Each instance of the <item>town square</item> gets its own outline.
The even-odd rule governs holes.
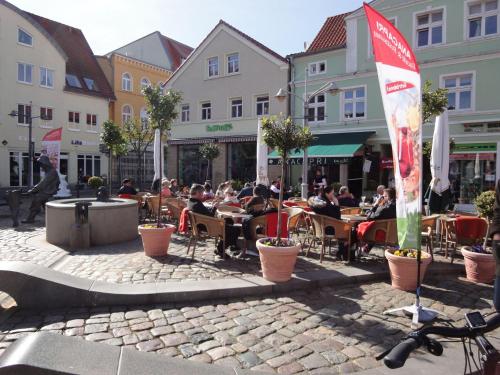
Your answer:
[[[494,90],[500,85],[500,5],[498,0],[407,0],[339,1],[213,2],[223,8],[215,9],[200,1],[111,1],[90,6],[84,1],[0,0],[0,227],[0,374],[404,374],[500,374],[500,232],[500,102]],[[135,26],[110,16],[116,10],[136,18]]]

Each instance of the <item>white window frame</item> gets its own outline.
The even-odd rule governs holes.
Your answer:
[[[24,29],[20,27],[18,27],[17,42],[20,45],[29,47],[33,47],[33,42],[34,38],[32,34],[28,32]],[[24,43],[19,41],[19,31],[21,31],[25,33],[31,37],[31,44]]]
[[[144,90],[146,87],[150,87],[152,85],[150,80],[146,77],[142,77],[140,83],[141,81],[141,94],[143,89]],[[147,84],[144,83],[147,82]]]
[[[255,115],[258,116],[268,116],[270,113],[270,99],[269,94],[262,94],[260,95],[256,95],[255,98]],[[262,108],[264,109],[264,104],[267,103],[267,109],[268,109],[267,113],[264,113],[264,110],[263,113],[262,114],[258,114],[258,106],[259,104],[263,104],[263,106]],[[258,101],[259,98],[264,98],[262,97],[267,97],[267,101]]]
[[[40,122],[39,127],[42,128],[52,128],[53,126],[52,127],[54,116],[54,108],[49,106],[42,105],[41,107],[40,105]],[[50,120],[44,119],[42,117],[42,109],[44,109],[46,113],[48,109],[52,110],[52,117]]]
[[[29,85],[33,85],[34,73],[34,65],[32,64],[27,63],[23,62],[17,62],[17,72],[16,70],[17,78],[17,82],[20,83]],[[25,67],[23,69],[24,79],[26,79],[26,72],[27,67],[31,67],[31,81],[21,80],[19,80],[19,66],[22,65]]]
[[[413,13],[413,44],[414,48],[418,50],[430,48],[440,46],[446,44],[446,21],[447,17],[446,6],[437,7],[416,12]],[[428,32],[428,40],[429,44],[422,46],[418,46],[418,29],[425,29],[426,27],[429,31]],[[441,38],[442,39],[441,43],[432,44],[432,28],[437,26],[441,26],[442,33]],[[429,24],[418,26],[418,16],[429,15]],[[432,13],[442,12],[442,20],[437,22],[432,22]]]
[[[200,102],[200,120],[203,121],[211,121],[213,116],[212,115],[212,109],[213,111],[212,102],[210,101],[202,101],[204,102]],[[208,117],[204,119],[203,116],[203,111],[207,109],[209,110],[208,114],[211,116],[206,116]],[[205,104],[209,104],[210,106],[211,107],[204,108],[203,105]]]
[[[32,117],[32,114],[33,106],[29,104],[25,103],[17,103],[17,107],[21,106],[20,105],[24,106],[23,114],[26,115],[26,107],[30,107],[30,113]],[[26,118],[26,116],[23,117],[23,121],[25,122],[19,122],[19,116],[15,116],[17,117],[17,125],[22,126],[29,126],[29,122]]]
[[[308,109],[313,109],[314,111],[314,116],[313,120],[309,120],[309,113],[305,113],[304,116],[305,117],[307,116],[308,123],[313,125],[316,124],[322,124],[326,122],[327,114],[327,93],[324,93],[317,95],[313,98],[314,102],[309,101],[308,105]],[[318,116],[318,110],[319,106],[324,108],[323,120],[317,120]],[[324,101],[323,102],[319,102],[317,101],[319,96],[323,96],[324,97]]]
[[[471,41],[484,39],[487,38],[495,38],[500,36],[500,0],[497,4],[497,8],[495,11],[491,11],[485,12],[485,9],[484,9],[486,1],[484,0],[469,0],[464,2],[464,40],[471,40]],[[494,15],[496,12],[497,18],[497,33],[485,35],[485,29],[486,25],[485,21],[485,17]],[[481,35],[474,37],[469,37],[469,20],[476,18],[481,18]],[[481,4],[481,13],[474,15],[469,15],[469,5]]]
[[[343,87],[342,92],[340,96],[340,122],[348,122],[353,121],[364,120],[367,118],[368,106],[368,100],[367,85],[356,85],[358,86]],[[364,88],[364,117],[355,117],[356,111],[356,99],[353,95],[353,99],[345,99],[345,91],[354,91],[360,88]],[[345,104],[348,102],[353,102],[353,118],[345,118]]]
[[[368,27],[367,34],[367,58],[369,59],[373,59],[373,49],[370,31]],[[395,16],[393,17],[389,17],[386,19],[390,22],[397,28],[397,17]]]
[[[321,61],[310,62],[308,65],[308,76],[315,76],[325,74],[327,71],[327,61],[325,60],[319,60]],[[321,64],[324,64],[324,71],[320,72],[319,69],[319,68]],[[316,72],[312,73],[312,68],[314,65]]]
[[[189,103],[185,103],[181,105],[181,122],[186,123],[186,122],[190,122],[190,105]]]
[[[229,101],[229,112],[230,110],[229,117],[232,119],[242,119],[243,117],[243,101],[242,97],[236,97],[234,98],[230,98]],[[240,116],[237,116],[233,117],[233,107],[236,107],[237,115],[238,113],[238,106],[239,108]],[[236,104],[232,103],[235,101],[240,101],[240,104]]]
[[[54,70],[44,67],[40,67],[39,71],[40,73],[40,87],[48,88],[53,89],[54,87],[54,78],[55,74]],[[52,80],[52,85],[43,84],[42,81],[43,74],[42,71],[45,71],[46,77],[48,77],[49,73],[53,76],[51,78]]]
[[[232,75],[239,74],[240,72],[240,56],[239,52],[234,52],[236,53],[231,53],[226,55],[226,74],[228,75]],[[230,64],[229,58],[233,56],[237,56],[237,60],[236,63],[232,62]],[[235,71],[230,72],[230,65],[234,65],[237,65],[237,70]],[[234,70],[234,66],[233,67]]]
[[[146,107],[141,107],[139,115],[141,127],[143,129],[147,129],[149,125],[149,118]]]
[[[90,132],[97,132],[98,126],[98,118],[97,114],[91,113],[86,113],[86,121],[87,131]],[[90,116],[90,125],[87,121],[87,117]],[[93,123],[93,119],[95,116],[95,124]]]
[[[128,121],[132,120],[134,115],[134,111],[132,105],[126,104],[124,104],[121,109],[121,117],[122,125],[123,125]],[[124,111],[124,110],[127,106],[130,110],[130,111],[127,115]],[[126,115],[128,117],[127,120],[124,120],[124,116]]]
[[[68,129],[74,131],[80,131],[81,117],[81,112],[79,111],[72,110],[68,110],[68,116],[67,120],[68,124]],[[70,121],[69,118],[69,114],[72,113],[73,113],[73,121]],[[75,122],[75,114],[78,114],[78,122]]]
[[[131,92],[133,91],[133,79],[131,74],[127,72],[123,72],[121,76],[121,89],[122,91]],[[130,86],[128,90],[126,86],[125,88],[124,81],[127,79],[128,81],[128,86]],[[128,77],[129,78],[125,78],[126,74]]]
[[[219,57],[217,56],[214,56],[207,58],[207,78],[211,79],[212,78],[216,78],[220,76],[220,70]],[[217,70],[217,74],[210,74],[211,66],[211,61],[212,59],[216,59],[217,65],[216,63]]]
[[[471,112],[475,111],[476,103],[476,71],[466,71],[462,72],[457,72],[446,74],[440,75],[439,80],[440,88],[446,88],[444,83],[445,79],[456,78],[463,77],[461,76],[471,75],[471,108],[463,109],[458,109],[448,110],[452,113],[464,113]],[[453,92],[466,91],[458,89]],[[456,97],[456,103],[460,101],[456,95]]]

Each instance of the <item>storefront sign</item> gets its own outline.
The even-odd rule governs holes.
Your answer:
[[[455,144],[453,147],[453,153],[460,153],[469,152],[473,153],[480,152],[495,152],[496,150],[496,144],[494,143],[479,143],[475,144]]]
[[[224,123],[226,124],[207,125],[206,127],[206,131],[209,132],[225,132],[230,131],[234,128],[233,127],[231,123]]]
[[[93,146],[97,146],[97,144],[96,142],[80,140],[71,140],[70,144],[71,143],[73,145]]]
[[[391,158],[382,158],[380,161],[380,168],[381,170],[388,169],[393,169],[394,167],[393,163],[393,159]]]
[[[450,160],[476,160],[476,153],[454,153],[450,155]],[[495,161],[495,158],[496,154],[494,153],[478,153],[480,161],[481,160]]]
[[[349,163],[350,158],[320,157],[308,157],[308,165],[313,166],[330,166]],[[287,160],[287,165],[303,165],[303,158],[291,158]],[[268,165],[281,165],[281,159],[274,158],[270,158],[268,161]]]

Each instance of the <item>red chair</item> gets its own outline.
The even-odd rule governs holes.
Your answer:
[[[178,232],[182,234],[187,234],[189,231],[189,210],[186,206],[182,211],[180,216],[179,223]]]
[[[296,203],[298,202],[290,201],[284,201],[283,204],[283,206],[288,207],[295,207],[300,206]]]
[[[129,199],[133,196],[130,194],[120,194],[119,193],[118,198],[127,199]]]
[[[241,204],[239,203],[234,203],[230,202],[232,203],[224,203],[224,205],[232,207],[236,207],[241,208]]]
[[[277,237],[277,226],[278,216],[277,212],[266,213],[266,235],[269,237]],[[282,212],[281,215],[282,220],[281,221],[281,237],[288,237],[288,230],[287,226],[288,220],[288,215],[286,212]]]

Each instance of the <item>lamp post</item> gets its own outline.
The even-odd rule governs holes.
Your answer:
[[[30,109],[29,114],[25,113],[21,115],[18,111],[12,110],[9,114],[9,116],[14,117],[23,117],[26,122],[27,119],[28,125],[28,143],[29,141],[28,148],[28,179],[27,183],[29,188],[33,187],[33,171],[34,149],[34,144],[32,140],[32,120],[36,118],[40,118],[44,119],[44,116],[41,115],[37,116],[32,116],[31,110],[32,106],[32,102],[30,100],[29,107]],[[22,175],[21,177],[21,185],[22,183]]]
[[[282,101],[286,99],[288,95],[292,95],[299,99],[303,102],[303,111],[304,115],[303,120],[303,124],[304,128],[308,126],[309,110],[309,106],[310,100],[321,94],[328,93],[332,95],[336,95],[341,91],[335,83],[331,81],[322,86],[317,90],[310,94],[306,93],[304,98],[284,88],[280,88],[275,97],[278,101]],[[307,199],[308,191],[308,152],[306,148],[303,151],[302,173],[301,196],[303,199]],[[307,76],[307,68],[306,70],[306,78]]]

